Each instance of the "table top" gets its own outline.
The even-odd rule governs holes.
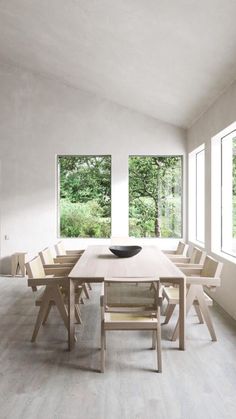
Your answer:
[[[96,246],[89,246],[87,248],[70,273],[69,277],[72,279],[86,279],[88,278],[102,281],[106,278],[113,277],[120,277],[124,278],[133,277],[139,278],[144,277],[148,278],[155,277],[161,279],[184,278],[184,274],[179,270],[157,246],[143,246],[141,252],[134,256],[129,258],[119,258],[111,253],[108,246],[100,245]]]

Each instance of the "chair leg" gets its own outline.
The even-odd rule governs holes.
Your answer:
[[[200,325],[201,324],[205,323],[204,322],[202,314],[198,304],[194,304],[194,308],[198,317]]]
[[[48,309],[48,307],[50,304],[50,295],[46,287],[38,314],[35,325],[31,340],[31,342],[35,342],[38,334],[39,329],[42,324]]]
[[[92,287],[90,283],[87,283],[89,290],[92,290]]]
[[[102,322],[101,327],[101,371],[103,374],[105,367],[105,335],[104,322]]]
[[[45,316],[42,323],[44,326],[46,324],[48,317],[52,307],[52,305],[53,304],[49,303]]]
[[[79,304],[75,304],[75,317],[78,324],[82,324],[81,313],[80,314]]]
[[[87,299],[89,299],[90,298],[86,284],[85,282],[83,285],[83,290]]]
[[[167,309],[165,315],[166,316],[164,322],[161,324],[168,324],[169,321],[173,313],[176,306],[176,304],[168,304]]]
[[[217,341],[217,339],[213,324],[211,318],[209,310],[207,304],[206,304],[202,287],[201,285],[199,289],[198,288],[197,298],[199,302],[200,307],[202,314],[207,326],[212,339],[212,341]]]
[[[197,291],[196,290],[197,285],[191,285],[188,290],[186,300],[186,317],[193,303],[196,296]],[[178,320],[172,336],[171,340],[174,341],[177,339],[179,332],[179,320]]]
[[[107,344],[106,346],[106,341],[107,335],[105,329],[104,330],[104,347],[105,351],[106,349]]]
[[[68,329],[68,312],[66,308],[60,291],[58,287],[56,286],[57,287],[53,287],[53,299],[55,302],[55,304],[61,316],[66,328]]]
[[[51,297],[55,303],[56,306],[61,316],[67,330],[69,330],[69,320],[68,311],[63,300],[61,292],[58,286],[53,286],[51,291],[52,293],[52,297]],[[77,341],[77,339],[75,335],[74,336],[74,341]]]
[[[157,327],[156,335],[156,339],[157,355],[157,362],[158,372],[161,373],[162,371],[162,360],[161,343],[161,328],[160,319],[159,319]]]
[[[156,338],[157,340],[156,336],[156,332],[154,329],[152,332],[152,349],[156,349]]]

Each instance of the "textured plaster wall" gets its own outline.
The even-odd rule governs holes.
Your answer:
[[[181,129],[135,112],[83,91],[69,87],[54,80],[42,77],[2,63],[0,67],[0,127],[0,157],[1,179],[0,199],[1,219],[1,235],[0,248],[2,265],[1,272],[9,272],[9,255],[16,251],[27,251],[30,258],[45,246],[54,244],[57,240],[56,175],[56,154],[112,154],[112,235],[128,235],[128,154],[174,154],[185,155],[186,147],[185,131]],[[93,243],[93,239],[81,240],[74,239],[65,241],[68,248],[83,246]],[[164,247],[171,244],[164,241]],[[96,243],[102,241],[97,239]]]

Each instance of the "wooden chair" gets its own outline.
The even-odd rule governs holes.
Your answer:
[[[159,279],[155,278],[105,278],[103,290],[101,297],[101,372],[104,372],[105,362],[106,332],[112,330],[149,330],[152,334],[152,348],[157,348],[157,359],[158,371],[162,372],[161,349],[161,337],[160,308],[162,299],[159,295]],[[135,283],[139,284],[138,288]]]
[[[209,332],[213,341],[217,341],[216,335],[211,318],[208,306],[212,304],[212,300],[204,291],[203,287],[213,290],[218,286],[220,286],[220,277],[223,265],[223,264],[212,258],[207,256],[202,267],[198,268],[194,267],[189,268],[183,267],[181,269],[186,276],[187,291],[186,304],[186,316],[193,304],[199,319],[200,323],[206,322]],[[179,298],[178,289],[173,287],[164,287],[163,293],[163,297],[167,299],[168,305],[164,324],[168,323],[172,315],[176,305],[179,304]],[[178,321],[171,340],[176,340],[178,333]]]
[[[171,261],[177,266],[180,268],[182,267],[186,267],[190,268],[193,267],[200,268],[203,266],[206,256],[206,252],[196,247],[193,247],[192,253],[190,257],[185,256],[185,257],[179,256],[181,255],[177,256],[170,257]]]
[[[41,259],[44,267],[54,267],[58,266],[69,267],[72,269],[73,267],[80,257],[80,254],[74,261],[74,257],[66,256],[57,256],[55,259],[53,256],[50,248],[48,247],[47,247],[39,253]],[[90,298],[86,283],[84,283],[83,286],[83,290],[86,297],[88,299]],[[82,302],[83,304],[83,299]]]
[[[178,245],[176,250],[163,250],[163,253],[167,255],[166,256],[170,258],[174,256],[186,256],[189,246],[185,243],[183,241],[179,241]]]
[[[57,256],[57,261],[71,262],[75,264],[80,258],[82,255],[84,251],[83,249],[79,250],[66,250],[62,241],[60,241],[55,245],[55,249]],[[88,290],[92,290],[92,287],[90,283],[87,283],[84,288],[86,288],[85,291],[87,298],[89,298],[89,294],[88,294],[86,286],[90,289]]]
[[[192,268],[196,267],[198,268],[202,268],[204,262],[206,257],[206,252],[194,246],[192,253],[190,257],[185,256],[179,256],[181,255],[170,257],[170,260],[179,268],[185,267]],[[165,311],[165,308],[162,304],[162,315],[166,316],[164,324],[168,323],[176,305],[176,297],[178,301],[178,289],[176,292],[173,288],[172,285],[169,291],[169,296],[168,305]],[[202,322],[201,314],[197,304],[194,304],[194,307],[197,314],[200,322]],[[163,296],[163,301],[165,300],[166,296],[166,287]]]
[[[52,306],[56,306],[64,323],[67,330],[69,326],[68,319],[68,312],[67,308],[68,302],[68,293],[67,289],[68,285],[68,275],[70,271],[70,267],[52,267],[44,269],[42,262],[39,256],[38,256],[25,264],[28,277],[28,285],[31,286],[33,291],[37,291],[39,286],[44,288],[37,299],[36,297],[35,305],[40,307],[36,321],[31,341],[34,342],[36,338],[41,325],[46,323]],[[76,294],[75,309],[75,316],[78,323],[82,323],[80,314],[79,303],[79,298],[83,288],[79,288]]]
[[[48,247],[39,252],[40,257],[44,266],[49,267],[55,267],[55,264],[59,264],[65,266],[71,267],[72,270],[72,268],[78,259],[75,260],[72,256],[72,258],[68,257],[61,256],[53,257],[53,255],[51,249]]]
[[[55,246],[55,248],[57,256],[64,256],[75,257],[76,259],[77,255],[79,257],[83,254],[84,250],[85,249],[77,250],[66,250],[64,245],[62,241],[59,241]]]

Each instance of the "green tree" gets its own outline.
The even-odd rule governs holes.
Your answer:
[[[69,237],[87,236],[90,237],[101,237],[105,230],[106,237],[110,235],[110,231],[106,230],[108,221],[110,226],[111,208],[111,156],[60,156],[58,160],[60,176],[60,205],[61,209],[60,216],[61,235]],[[106,228],[101,230],[100,226],[105,221]],[[80,228],[78,219],[80,221]]]
[[[182,176],[182,158],[175,156],[162,157],[148,156],[142,157],[136,156],[129,159],[129,186],[130,208],[130,218],[136,217],[136,225],[140,225],[146,231],[142,231],[143,236],[151,235],[155,237],[166,237],[175,236],[177,237],[181,235],[180,217],[181,220],[181,209],[177,207],[177,200],[179,206],[181,203]]]

